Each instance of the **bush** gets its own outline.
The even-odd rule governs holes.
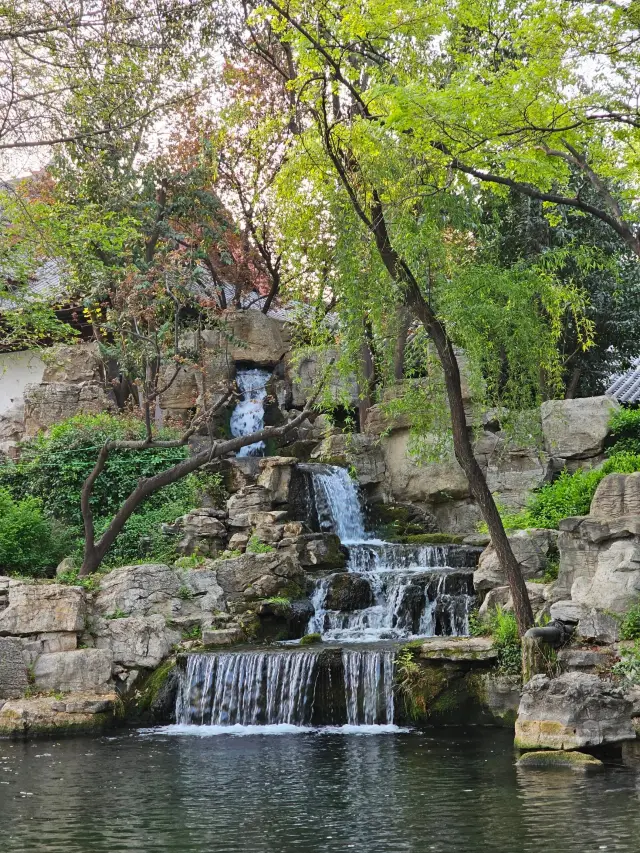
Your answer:
[[[622,640],[640,640],[640,602],[629,609],[623,618],[621,623],[620,634]]]
[[[612,414],[609,425],[610,429],[609,441],[612,445],[609,452],[610,456],[620,453],[640,455],[640,409],[621,408]]]
[[[32,576],[42,576],[57,565],[69,544],[68,536],[61,530],[56,529],[44,515],[39,501],[30,496],[16,502],[6,489],[0,489],[0,572],[16,573]]]
[[[495,647],[498,653],[498,669],[505,674],[521,674],[522,666],[522,657],[521,642],[515,615],[511,612],[505,611],[498,605],[490,614],[488,622]]]
[[[620,656],[620,660],[612,666],[612,672],[620,678],[633,684],[640,685],[640,640],[636,640],[633,647],[621,650]]]
[[[106,566],[115,566],[144,561],[173,562],[176,557],[174,538],[163,535],[161,528],[162,523],[172,523],[179,517],[187,513],[192,507],[192,503],[188,501],[172,501],[157,507],[144,506],[141,510],[130,517],[106,555],[104,562]],[[107,527],[111,519],[96,520],[96,533],[99,537]]]

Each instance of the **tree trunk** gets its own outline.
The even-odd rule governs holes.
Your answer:
[[[575,397],[582,374],[582,368],[579,366],[575,366],[572,371],[565,393],[565,399],[572,399]]]
[[[400,306],[398,313],[399,328],[394,351],[394,379],[400,382],[404,377],[404,357],[406,348],[408,333],[412,318],[411,311],[405,306]]]

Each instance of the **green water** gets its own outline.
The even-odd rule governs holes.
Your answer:
[[[352,850],[364,853],[485,853],[557,853],[604,851],[640,852],[640,771],[614,765],[599,775],[587,776],[568,771],[523,771],[516,769],[510,733],[492,728],[433,732],[366,735],[327,733],[201,737],[155,733],[125,732],[114,737],[16,742],[0,741],[0,853],[114,853],[118,851],[178,851],[182,853],[331,853]]]

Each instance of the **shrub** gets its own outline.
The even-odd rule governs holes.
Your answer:
[[[69,540],[62,530],[56,529],[44,515],[39,501],[31,496],[16,501],[6,489],[0,489],[0,571],[35,576],[44,575],[60,561],[69,545]]]
[[[261,542],[255,534],[251,536],[246,547],[246,553],[255,554],[260,554],[273,552],[275,549],[269,544]]]
[[[172,501],[157,507],[144,505],[140,511],[131,516],[107,553],[105,560],[106,566],[114,566],[143,561],[173,562],[176,557],[174,540],[161,532],[161,524],[174,522],[178,517],[188,512],[193,507],[190,501]],[[96,523],[96,533],[100,536],[109,524],[110,519],[98,519]]]
[[[623,618],[621,623],[620,634],[622,640],[640,640],[640,602],[629,609]]]
[[[636,640],[633,647],[621,650],[620,655],[620,660],[612,666],[612,672],[620,678],[633,684],[640,685],[640,640]]]
[[[498,669],[505,674],[520,674],[522,669],[522,657],[521,642],[515,615],[511,612],[505,611],[498,605],[490,615],[488,620],[494,646],[498,653]]]
[[[612,415],[609,423],[610,429],[609,441],[612,445],[609,454],[627,453],[640,456],[640,409],[621,408],[615,411]]]

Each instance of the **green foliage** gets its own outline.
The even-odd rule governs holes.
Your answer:
[[[202,640],[202,627],[199,625],[195,625],[191,627],[182,631],[182,640]]]
[[[41,502],[35,498],[28,496],[16,501],[6,488],[0,488],[0,572],[18,573],[30,576],[42,576],[55,567],[69,546],[69,540],[62,530],[58,529],[43,513]]]
[[[261,604],[262,603],[283,607],[288,607],[291,605],[291,601],[288,597],[282,596],[275,596],[262,600]]]
[[[194,593],[189,587],[185,586],[181,586],[178,591],[178,597],[182,600],[190,600],[194,597]]]
[[[149,507],[145,503],[140,510],[129,518],[105,557],[105,565],[112,566],[151,560],[173,563],[175,559],[174,540],[161,532],[161,524],[172,522],[192,508],[191,501],[175,501]],[[95,526],[97,535],[101,535],[108,526],[110,519],[98,519]]]
[[[622,640],[640,640],[640,602],[630,608],[624,616],[621,623],[620,632],[620,636]]]
[[[312,645],[318,643],[320,643],[322,639],[321,634],[317,633],[312,633],[304,636],[300,639],[300,645],[306,646],[307,645]]]
[[[505,674],[520,674],[522,670],[522,655],[521,642],[516,619],[514,614],[504,610],[498,605],[489,616],[488,622],[494,646],[498,653],[498,669]]]
[[[66,585],[75,586],[80,586],[89,591],[94,591],[99,588],[101,580],[104,577],[104,573],[95,573],[82,577],[79,576],[79,569],[74,568],[61,573],[56,576],[56,582]]]
[[[185,569],[197,568],[204,563],[204,558],[196,554],[180,557],[174,561],[174,565],[178,568]]]
[[[469,614],[468,625],[469,623],[469,634],[475,637],[491,635],[491,628],[488,622],[480,618],[477,608],[475,609]]]
[[[439,696],[446,685],[447,677],[442,667],[432,667],[415,660],[415,649],[408,645],[400,650],[396,657],[394,676],[396,688],[402,698],[406,714],[411,719],[417,720],[426,717],[431,709],[434,701]]]
[[[637,640],[632,647],[620,650],[620,660],[615,663],[612,667],[612,672],[620,678],[633,684],[640,685],[640,640]]]
[[[609,455],[624,453],[640,456],[640,409],[621,408],[614,412],[610,420],[610,433],[609,440],[612,444]]]
[[[129,614],[128,614],[121,609],[116,607],[116,610],[111,613],[105,615],[105,619],[110,620],[116,620],[124,618],[127,618]]]
[[[257,554],[272,553],[275,549],[271,545],[261,542],[257,536],[254,533],[250,538],[246,548],[246,553]]]

